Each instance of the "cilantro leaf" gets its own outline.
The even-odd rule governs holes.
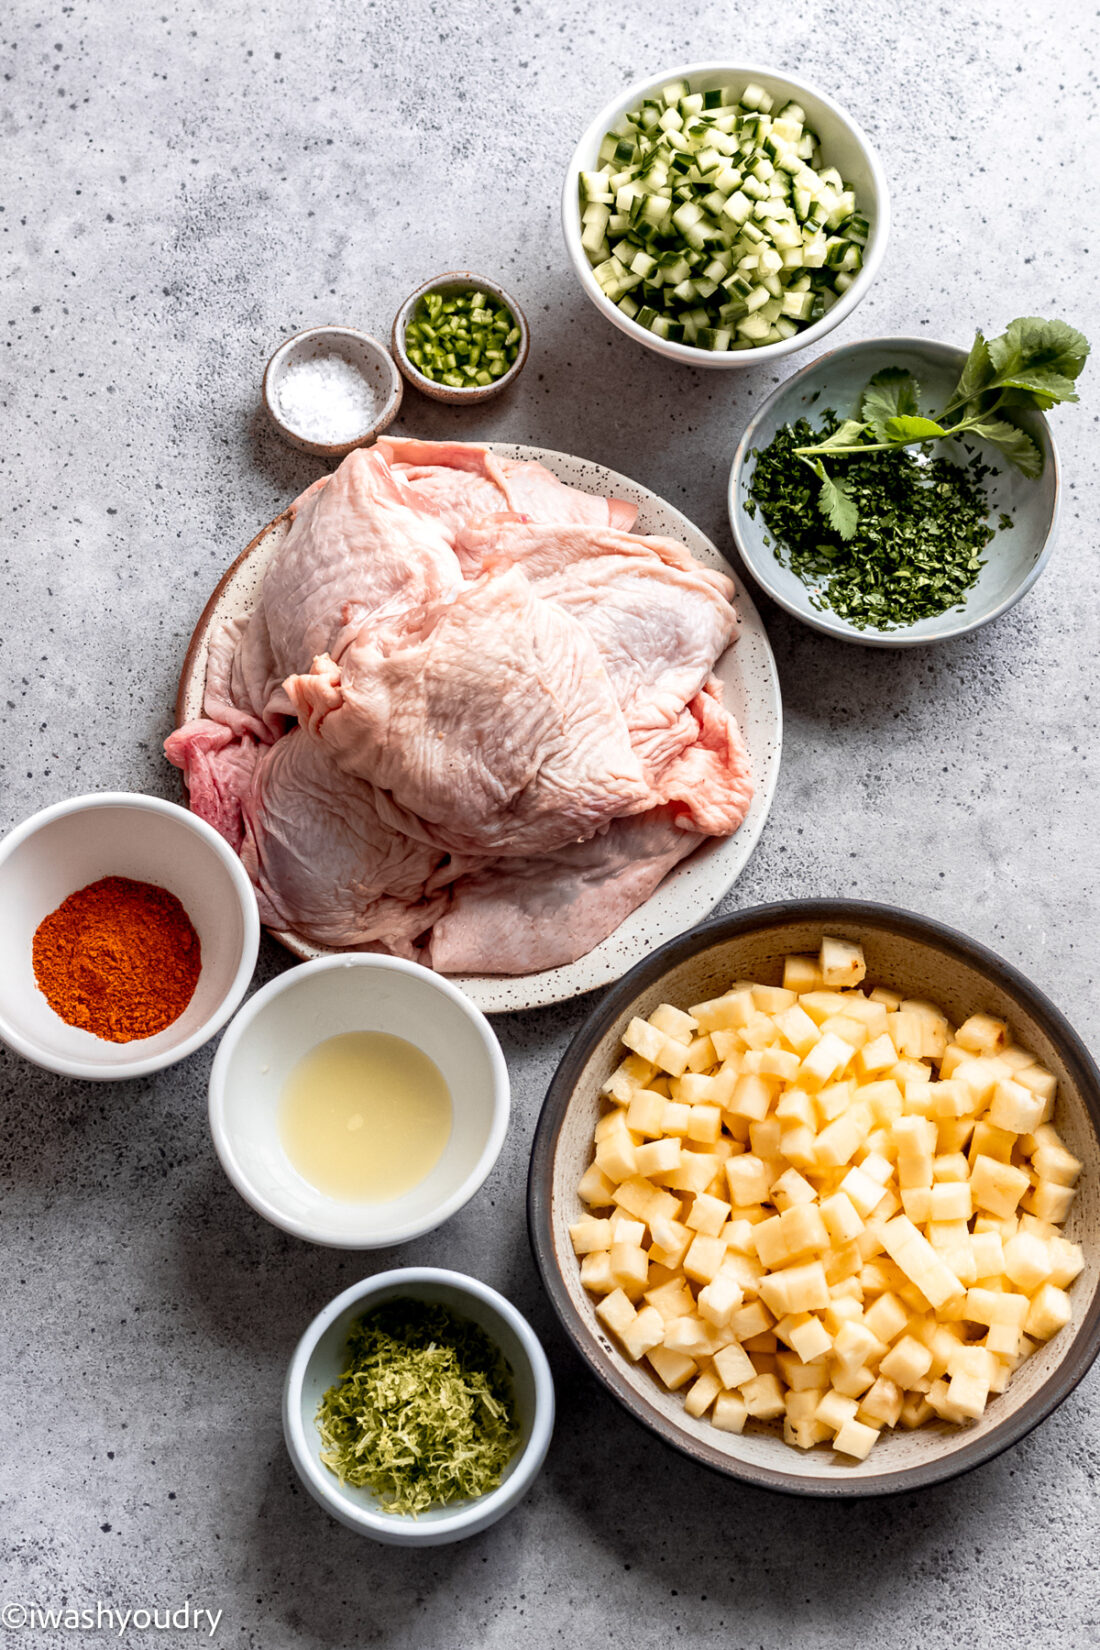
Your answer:
[[[864,391],[861,403],[861,412],[865,421],[877,428],[892,418],[916,413],[918,409],[918,387],[916,379],[907,370],[896,367],[887,367],[874,375]]]
[[[1035,317],[1022,317],[1011,322],[1004,334],[988,343],[990,360],[1000,382],[1006,382],[1025,370],[1032,371],[1045,369],[1068,379],[1075,379],[1083,368],[1090,347],[1083,334],[1062,321],[1050,321]]]
[[[943,426],[931,419],[920,416],[901,416],[889,418],[882,427],[885,440],[901,443],[909,443],[937,439],[948,434]]]
[[[814,451],[831,451],[839,449],[850,449],[859,445],[858,438],[867,430],[867,425],[856,420],[849,419],[842,422],[834,432],[815,445]]]
[[[1031,367],[1025,366],[997,380],[1003,387],[1025,391],[1041,398],[1046,406],[1061,402],[1076,402],[1080,400],[1074,388],[1074,380],[1048,367]]]
[[[1041,475],[1043,468],[1043,458],[1040,450],[1034,442],[1025,432],[1003,420],[990,419],[968,426],[967,433],[983,438],[996,446],[1012,464],[1026,476],[1033,479]]]
[[[993,371],[988,346],[982,333],[979,329],[949,403],[953,406],[966,403],[976,398],[988,385],[993,376]]]
[[[812,467],[822,483],[818,496],[818,508],[841,538],[847,541],[854,537],[859,517],[858,508],[849,488],[844,482],[829,476],[819,460]]]

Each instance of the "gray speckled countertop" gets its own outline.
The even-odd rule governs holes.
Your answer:
[[[401,298],[428,273],[462,264],[497,275],[522,298],[533,327],[532,361],[511,398],[465,414],[407,397],[399,428],[430,436],[500,436],[585,453],[663,492],[726,549],[725,474],[739,432],[778,374],[671,371],[598,318],[566,267],[557,221],[559,179],[576,133],[620,84],[658,64],[726,54],[800,69],[858,112],[879,145],[894,188],[895,230],[880,279],[836,339],[914,331],[961,342],[1020,313],[1058,313],[1096,333],[1095,8],[1053,0],[700,2],[696,5],[385,0],[198,0],[191,6],[13,3],[1,24],[3,625],[0,629],[0,826],[76,791],[122,787],[176,794],[161,753],[185,641],[220,570],[321,467],[273,439],[256,408],[261,365],[281,335],[329,319],[384,333]],[[291,1241],[249,1211],[220,1173],[204,1126],[209,1050],[152,1081],[103,1088],[63,1082],[0,1051],[2,1596],[26,1604],[222,1609],[215,1643],[269,1650],[462,1650],[563,1645],[794,1647],[999,1647],[1018,1638],[1042,1650],[1082,1650],[1100,1640],[1100,1372],[1020,1447],[964,1479],[910,1498],[844,1507],[774,1498],[698,1472],[622,1415],[575,1363],[542,1298],[523,1235],[524,1164],[544,1085],[590,1000],[498,1021],[515,1088],[514,1125],[482,1194],[433,1238],[365,1259]],[[762,844],[726,904],[732,908],[800,892],[892,899],[957,924],[1022,967],[1098,1042],[1097,626],[1100,573],[1095,456],[1100,369],[1092,365],[1082,406],[1054,415],[1068,489],[1058,552],[1037,588],[1003,621],[958,644],[898,654],[834,645],[762,604],[781,672],[788,732],[779,792]],[[279,1391],[290,1349],[313,1312],[364,1270],[406,1260],[467,1268],[508,1293],[543,1332],[558,1378],[560,1421],[544,1476],[516,1514],[469,1544],[418,1555],[373,1546],[330,1522],[297,1485],[279,1433]],[[198,1636],[131,1632],[125,1642],[195,1643]],[[80,1642],[62,1630],[21,1635],[38,1645]],[[259,980],[288,965],[265,941]]]

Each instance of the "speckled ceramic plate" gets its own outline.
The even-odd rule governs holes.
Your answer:
[[[778,779],[782,730],[780,689],[774,660],[760,617],[750,597],[739,585],[734,598],[743,623],[739,639],[720,659],[715,670],[725,689],[725,702],[742,729],[754,768],[755,794],[743,824],[733,837],[709,841],[671,871],[652,896],[628,917],[612,935],[575,963],[525,976],[456,975],[455,979],[484,1012],[514,1011],[559,1002],[610,983],[661,944],[706,917],[739,876],[762,832]],[[251,612],[264,574],[289,528],[290,512],[284,512],[257,535],[220,580],[199,620],[185,658],[176,703],[177,725],[201,715],[210,636],[221,622]],[[639,506],[637,531],[680,539],[700,562],[729,574],[733,571],[708,538],[679,511],[643,486],[594,462],[535,447],[489,442],[490,449],[505,458],[540,461],[564,483],[595,493],[623,498]],[[302,960],[330,953],[290,931],[271,931],[276,939]]]

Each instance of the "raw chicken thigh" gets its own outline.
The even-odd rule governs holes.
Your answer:
[[[268,569],[254,613],[224,625],[210,643],[203,717],[171,735],[165,753],[186,775],[192,806],[236,848],[255,886],[264,923],[330,947],[375,949],[416,958],[444,972],[524,973],[570,962],[599,944],[705,837],[735,832],[753,795],[748,757],[712,669],[738,630],[729,579],[700,565],[675,541],[632,534],[634,507],[567,488],[540,464],[502,459],[481,446],[387,438],[354,453],[295,502],[290,529]]]

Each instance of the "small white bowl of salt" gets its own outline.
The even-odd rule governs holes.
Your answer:
[[[340,459],[356,447],[370,443],[394,421],[402,401],[403,381],[388,350],[373,337],[356,329],[339,327],[312,327],[289,338],[273,353],[265,369],[261,394],[268,414],[279,435],[296,448],[325,458]]]

